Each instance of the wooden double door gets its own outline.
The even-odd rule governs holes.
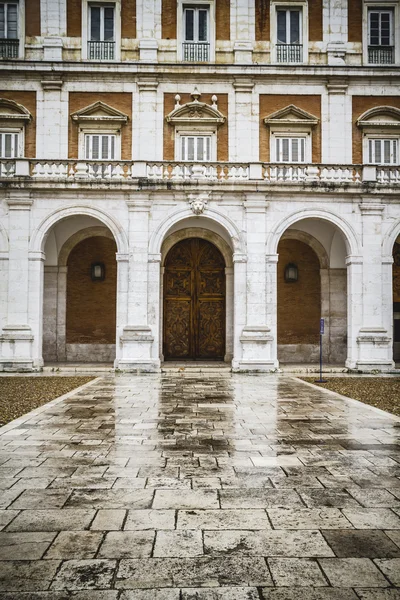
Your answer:
[[[184,360],[188,359],[223,360],[225,352],[225,261],[219,250],[211,243],[199,238],[191,238],[179,242],[170,249],[165,262],[164,281],[164,359]]]

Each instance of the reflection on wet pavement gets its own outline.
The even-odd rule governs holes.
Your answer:
[[[0,431],[0,599],[11,600],[329,600],[400,600],[400,420],[374,412],[369,407],[347,401],[288,377],[199,373],[137,376],[119,375],[101,378],[28,418]]]

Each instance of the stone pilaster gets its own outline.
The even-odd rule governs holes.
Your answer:
[[[254,0],[233,0],[231,3],[231,31],[234,42],[234,57],[235,63],[242,64],[252,64],[253,45],[255,38],[255,11]]]
[[[139,40],[139,52],[140,60],[144,62],[157,62],[158,40],[161,36],[161,0],[142,0],[136,3],[137,17],[137,36]]]
[[[57,61],[62,61],[63,42],[62,38],[66,35],[66,18],[67,0],[41,0],[40,4],[41,22],[41,34],[43,37],[43,54],[44,60]]]
[[[323,0],[323,39],[327,48],[328,65],[342,66],[346,64],[346,45],[348,38],[348,29],[347,0]]]
[[[140,161],[147,161],[162,160],[162,136],[160,137],[158,129],[157,92],[158,82],[153,79],[142,79],[137,82],[138,94],[138,113],[136,118],[135,127],[138,137],[138,156],[133,156]]]
[[[37,119],[41,134],[37,140],[37,158],[54,159],[64,159],[68,154],[68,94],[63,92],[63,80],[49,77],[41,81],[42,89],[38,92]]]
[[[253,93],[254,83],[250,80],[238,80],[233,83],[235,91],[235,109],[234,113],[235,125],[235,143],[232,154],[231,160],[239,162],[258,162],[259,125],[257,115],[255,115],[256,106],[253,106]]]
[[[351,96],[347,95],[348,85],[346,82],[329,82],[327,85],[327,95],[322,97],[323,106],[322,130],[323,145],[322,152],[322,161],[331,164],[352,164],[352,105]]]

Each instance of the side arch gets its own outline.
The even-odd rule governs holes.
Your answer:
[[[308,233],[300,230],[292,229],[287,229],[282,235],[281,240],[291,239],[303,242],[312,248],[319,260],[321,269],[325,269],[329,268],[329,258],[327,253],[324,247],[315,237]]]
[[[174,232],[167,236],[162,245],[161,251],[162,259],[161,264],[164,265],[165,259],[170,249],[178,242],[190,238],[200,238],[211,242],[216,246],[223,256],[226,267],[233,267],[232,256],[232,250],[227,243],[217,234],[203,228],[190,227]]]
[[[292,225],[304,219],[319,219],[327,221],[335,226],[340,230],[344,237],[347,251],[349,255],[358,255],[361,253],[360,244],[358,237],[352,226],[336,214],[330,211],[310,208],[294,212],[277,223],[271,231],[267,239],[266,250],[266,255],[276,254],[279,241],[285,231]]]
[[[102,223],[110,230],[113,235],[117,245],[118,253],[122,253],[127,254],[129,246],[127,236],[125,231],[118,221],[103,211],[99,209],[84,205],[58,209],[46,217],[39,225],[33,233],[31,240],[30,251],[35,252],[39,252],[44,250],[45,241],[48,233],[53,226],[58,222],[69,217],[84,215],[90,216],[98,220]]]
[[[383,256],[392,256],[394,244],[400,235],[400,219],[390,228],[388,233],[384,236],[383,243]]]
[[[68,261],[68,257],[75,246],[80,242],[90,237],[106,237],[111,239],[115,239],[108,228],[100,226],[95,226],[86,228],[73,234],[63,245],[59,253],[58,260],[58,266],[66,266]]]

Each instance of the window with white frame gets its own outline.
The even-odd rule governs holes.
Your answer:
[[[212,160],[212,135],[189,135],[185,134],[179,136],[180,142],[180,160],[184,161],[207,162]]]
[[[21,143],[22,135],[21,131],[0,130],[0,158],[17,158],[22,156],[21,147]]]
[[[296,7],[290,8],[288,7],[277,7],[276,12],[276,56],[277,62],[302,62],[303,58],[302,35],[302,7]]]
[[[399,142],[399,138],[394,137],[392,138],[387,138],[367,137],[367,158],[366,162],[370,164],[381,165],[399,165],[399,152],[398,148]]]
[[[0,58],[17,58],[19,51],[18,12],[20,8],[16,2],[0,2]]]
[[[117,140],[115,134],[95,133],[86,133],[84,137],[85,151],[85,160],[116,160],[116,155]]]
[[[96,60],[107,60],[115,58],[115,5],[111,4],[90,4],[88,7],[89,25],[88,58]]]
[[[394,12],[392,8],[378,7],[372,7],[368,9],[368,62],[372,64],[392,64],[394,61]]]
[[[183,33],[182,56],[184,61],[206,62],[210,60],[210,6],[206,5],[189,5],[183,4],[183,20],[182,27]]]
[[[308,137],[305,135],[299,135],[295,136],[282,134],[273,134],[272,139],[272,147],[274,152],[272,152],[273,158],[273,162],[286,163],[304,163],[309,161],[310,159],[308,151]]]

